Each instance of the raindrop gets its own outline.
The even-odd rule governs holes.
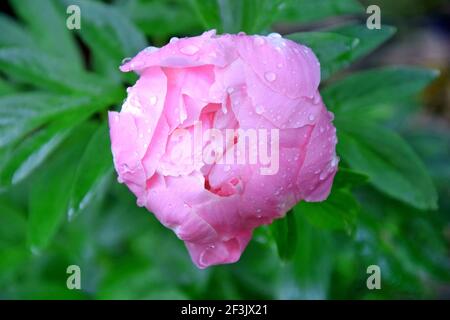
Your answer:
[[[234,88],[232,87],[228,87],[227,89],[227,93],[230,94],[234,92]]]
[[[192,45],[188,45],[184,47],[179,50],[184,54],[188,55],[192,55],[196,54],[199,50],[200,49],[196,46]]]
[[[129,57],[125,58],[124,58],[121,63],[122,65],[127,63],[133,59]]]
[[[339,158],[335,156],[334,156],[331,162],[331,167],[332,167],[334,168],[337,164],[339,162]]]
[[[330,121],[333,121],[334,119],[334,113],[333,113],[330,111],[328,111],[328,114],[330,118]]]
[[[323,126],[320,127],[320,131],[322,134],[325,130]]]
[[[265,42],[264,38],[259,36],[256,36],[254,39],[254,44],[260,46],[264,44]]]
[[[256,212],[259,213],[263,210],[260,209],[257,209]]]
[[[172,37],[169,42],[172,43],[174,43],[178,41],[180,39],[177,37]]]
[[[150,53],[152,53],[158,51],[159,49],[158,47],[150,46],[146,48],[145,51],[145,52]]]
[[[277,76],[276,75],[275,73],[271,72],[266,72],[264,76],[267,81],[271,82],[275,81]]]
[[[320,174],[319,179],[320,180],[322,181],[325,180],[325,179],[328,175],[329,174],[325,171],[324,171]]]
[[[157,101],[157,97],[155,96],[151,96],[150,99],[150,103],[151,105],[155,105]]]
[[[226,172],[230,171],[231,168],[230,165],[226,165],[224,168],[225,173]]]
[[[310,114],[308,118],[310,122],[311,121],[314,121],[315,118],[313,114]]]
[[[258,114],[262,114],[264,110],[264,107],[261,105],[257,105],[255,109],[256,113]]]
[[[268,37],[273,38],[282,38],[282,36],[278,33],[270,33],[268,36]]]

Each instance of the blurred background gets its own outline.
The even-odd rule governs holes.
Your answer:
[[[119,0],[113,1],[11,0],[1,2],[0,27],[0,299],[409,299],[450,299],[450,2],[445,0],[360,0],[203,0]],[[133,56],[148,45],[162,46],[172,38],[196,35],[215,27],[219,32],[280,33],[312,47],[322,63],[321,91],[327,105],[335,114],[339,137],[338,152],[342,160],[330,198],[322,204],[299,204],[294,209],[294,216],[258,229],[239,263],[199,270],[193,265],[182,242],[144,209],[137,207],[134,196],[115,180],[106,123],[106,110],[119,109],[125,95],[125,88],[136,80],[136,75],[120,74],[118,67],[124,58]],[[381,30],[366,29],[367,5],[377,4],[381,10]],[[80,6],[81,29],[72,31],[66,27],[67,7],[72,4]],[[66,285],[68,265],[78,265],[81,270],[81,290],[69,290]],[[379,265],[381,270],[381,290],[369,290],[366,285],[369,265]]]

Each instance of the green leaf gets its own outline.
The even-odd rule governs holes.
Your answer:
[[[81,210],[85,207],[101,184],[112,171],[112,156],[110,147],[110,143],[108,127],[105,123],[95,132],[88,144],[81,159],[77,169],[74,182],[71,193],[71,198],[69,204],[69,219],[78,211]]]
[[[351,53],[358,45],[360,41],[358,38],[350,37],[330,32],[303,32],[301,33],[297,33],[286,35],[287,38],[305,45],[311,48],[321,63],[321,77],[322,81],[328,78],[337,71],[347,66],[352,62]]]
[[[218,2],[215,0],[208,1],[198,0],[189,0],[189,2],[199,18],[205,29],[216,29],[220,32],[222,32],[222,25],[220,15]]]
[[[369,181],[368,176],[362,173],[346,168],[339,167],[334,179],[333,184],[333,188],[340,189],[349,189],[363,185]]]
[[[16,147],[12,150],[10,150],[7,159],[0,168],[0,186],[6,186],[20,182],[42,164],[48,157],[74,129],[78,124],[86,119],[95,109],[93,110],[77,110],[66,112],[61,118],[42,128],[28,137]]]
[[[0,97],[0,148],[13,142],[42,125],[55,118],[67,112],[79,112],[83,114],[90,114],[99,110],[99,106],[104,106],[87,97],[61,96],[39,92],[30,92]]]
[[[0,30],[3,30],[0,34],[0,47],[13,47],[17,46],[24,47],[35,47],[34,39],[27,33],[25,29],[10,17],[1,13],[0,14]]]
[[[350,60],[354,61],[372,52],[382,44],[393,36],[396,32],[396,28],[391,26],[383,25],[382,24],[381,29],[368,29],[366,25],[347,25],[342,27],[337,28],[327,31],[340,34],[347,37],[356,38],[360,40],[359,45],[351,52],[350,56]]]
[[[78,69],[82,68],[81,58],[77,47],[71,32],[66,25],[66,7],[57,6],[54,0],[11,0],[10,2],[16,13],[25,21],[34,37],[44,51],[56,57],[63,58]]]
[[[293,212],[289,211],[284,218],[278,219],[274,221],[270,227],[277,246],[279,257],[283,260],[288,260],[292,258],[296,251],[297,236],[297,230],[295,217]]]
[[[281,8],[282,0],[275,0],[271,1],[265,0],[212,0],[208,1],[198,0],[191,0],[190,2],[200,19],[206,29],[216,29],[222,33],[237,33],[243,31],[251,34],[265,32],[276,18]]]
[[[188,1],[183,0],[171,1],[156,1],[148,2],[135,0],[123,2],[118,3],[118,10],[127,14],[134,21],[141,31],[148,35],[161,41],[166,41],[168,36],[184,34],[193,32],[198,33],[202,30],[202,23],[198,20],[197,16],[192,14],[191,5]],[[178,23],[173,23],[175,21]]]
[[[17,243],[23,241],[24,235],[25,235],[26,225],[25,215],[24,212],[4,199],[0,199],[0,242]]]
[[[313,203],[304,201],[300,203],[295,207],[295,211],[302,215],[312,224],[320,228],[329,229],[341,229],[350,234],[354,231],[359,210],[359,204],[353,196],[350,191],[343,189],[334,190],[329,196],[328,199],[322,202]]]
[[[117,79],[120,75],[118,68],[124,58],[135,55],[147,46],[145,38],[141,31],[137,29],[131,20],[117,9],[112,6],[98,2],[82,0],[59,0],[67,6],[73,4],[79,6],[81,11],[81,20],[82,28],[78,31],[80,36],[87,44],[93,52],[94,64],[103,74],[111,75]]]
[[[368,175],[372,184],[381,191],[420,209],[435,209],[437,205],[437,196],[435,188],[422,162],[409,146],[405,143],[403,139],[394,132],[377,125],[359,120],[355,121],[340,119],[336,118],[336,123],[339,140],[337,147],[339,153],[352,168]]]
[[[326,18],[340,15],[353,14],[359,14],[364,13],[364,7],[356,0],[313,0],[315,1],[307,0],[286,0],[280,19],[283,21],[287,21],[307,23],[312,22]]]
[[[334,245],[331,233],[317,228],[306,221],[302,212],[298,211],[297,206],[293,208],[296,219],[296,226],[298,238],[295,244],[297,249],[292,261],[281,268],[280,275],[282,279],[278,294],[278,298],[283,299],[326,299],[328,295],[331,279],[336,251]]]
[[[390,104],[401,101],[423,90],[438,74],[435,70],[411,67],[387,67],[356,73],[351,75],[341,80],[326,87],[322,92],[323,99],[329,108],[338,115],[347,117],[366,116],[369,108],[375,108],[381,105]]]
[[[56,155],[39,173],[33,180],[33,186],[30,191],[29,198],[28,243],[33,252],[38,253],[47,246],[57,231],[67,211],[71,188],[78,162],[76,160],[78,156],[82,153],[88,139],[92,134],[94,130],[93,126],[87,124],[77,130],[77,134],[70,137]]]
[[[52,91],[70,93],[76,92],[79,93],[99,96],[106,93],[114,93],[114,89],[108,79],[105,79],[93,74],[74,69],[70,61],[63,59],[50,56],[45,53],[27,48],[5,48],[0,50],[0,71],[4,72],[12,78],[20,80],[25,83],[33,85],[40,88],[44,88]]]

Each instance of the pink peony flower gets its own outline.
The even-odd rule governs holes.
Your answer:
[[[310,49],[272,33],[268,36],[226,35],[217,36],[213,30],[196,37],[179,39],[174,38],[163,48],[149,47],[121,66],[122,72],[135,71],[141,76],[134,86],[128,89],[128,96],[120,112],[109,112],[109,122],[113,156],[119,182],[124,182],[137,198],[137,204],[153,212],[162,224],[171,229],[185,242],[194,263],[200,268],[237,261],[251,238],[253,229],[281,217],[299,201],[322,201],[328,197],[339,159],[335,155],[336,131],[332,124],[333,116],[326,109],[319,94],[320,68],[318,60]]]

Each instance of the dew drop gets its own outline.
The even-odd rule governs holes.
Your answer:
[[[150,99],[150,103],[151,105],[155,105],[157,101],[157,97],[155,96],[151,96]]]
[[[308,118],[310,122],[311,121],[314,121],[315,118],[313,114],[310,114]]]
[[[146,48],[145,47],[145,52],[150,53],[152,53],[158,51],[159,49],[158,47],[150,46]]]
[[[226,172],[230,171],[231,168],[230,165],[226,165],[224,168],[225,173]]]
[[[232,87],[228,87],[227,89],[227,93],[230,94],[234,92],[234,88]]]
[[[333,113],[330,111],[328,111],[328,114],[330,118],[330,121],[333,121],[334,119],[334,113]]]
[[[260,115],[261,114],[263,113],[264,109],[265,108],[261,105],[257,105],[255,109],[256,113]]]
[[[258,46],[260,46],[264,44],[265,42],[264,38],[259,36],[256,36],[254,39],[254,44]]]
[[[325,130],[323,126],[320,127],[320,131],[322,134]]]
[[[184,54],[188,55],[192,55],[196,54],[199,50],[200,49],[196,46],[192,45],[188,45],[184,47],[179,50]]]
[[[278,33],[270,33],[268,36],[268,37],[273,38],[282,38],[282,36]]]
[[[125,58],[121,61],[121,63],[122,65],[127,63],[133,59],[129,57]]]
[[[172,37],[169,42],[170,43],[174,43],[178,41],[180,39],[177,37]]]
[[[275,81],[277,76],[276,75],[275,73],[271,72],[266,72],[264,76],[267,81],[271,82]]]

